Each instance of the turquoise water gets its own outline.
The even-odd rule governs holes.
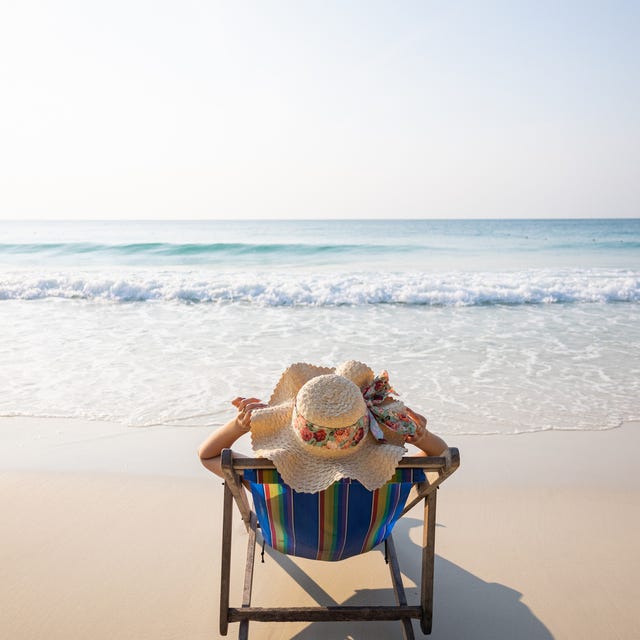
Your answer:
[[[238,394],[268,396],[283,367],[298,359],[332,366],[347,358],[361,359],[376,369],[389,369],[393,383],[406,401],[429,415],[433,429],[443,433],[510,433],[551,429],[608,429],[640,416],[640,220],[478,221],[398,221],[0,223],[0,414],[99,418],[132,425],[214,425],[229,413],[228,400]]]
[[[192,302],[244,302],[265,305],[338,305],[394,303],[424,305],[524,304],[558,302],[637,302],[640,298],[640,220],[633,220],[557,221],[353,221],[133,223],[0,223],[0,299],[79,298],[123,302],[153,300]]]
[[[619,220],[573,220],[439,221],[435,220],[361,221],[244,221],[170,222],[0,223],[0,263],[9,266],[37,264],[43,260],[52,265],[134,265],[143,266],[184,265],[234,268],[279,266],[293,263],[303,267],[336,265],[349,270],[378,262],[403,270],[409,267],[436,269],[443,267],[507,268],[540,267],[628,267],[631,263],[638,267],[640,246],[640,219]]]

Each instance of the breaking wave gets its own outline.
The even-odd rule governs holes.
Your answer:
[[[36,300],[48,298],[94,300],[115,303],[151,301],[174,301],[186,303],[243,303],[267,306],[324,306],[389,304],[443,306],[512,305],[566,303],[615,303],[640,301],[640,271],[631,270],[579,269],[553,271],[532,269],[506,272],[409,272],[403,273],[371,272],[351,273],[319,272],[315,273],[183,271],[173,270],[116,272],[60,272],[43,274],[32,271],[16,271],[4,274],[0,279],[0,300]]]

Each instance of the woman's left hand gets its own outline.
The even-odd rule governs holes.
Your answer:
[[[231,403],[237,408],[238,412],[236,419],[237,423],[243,431],[249,431],[250,429],[251,414],[253,410],[266,407],[267,405],[263,403],[257,398],[250,397],[252,398],[237,397]]]

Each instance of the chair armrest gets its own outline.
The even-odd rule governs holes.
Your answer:
[[[445,456],[448,462],[445,468],[448,470],[450,469],[455,470],[460,466],[460,455],[458,447],[449,447],[445,452]]]

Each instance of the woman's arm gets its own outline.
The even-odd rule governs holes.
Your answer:
[[[220,456],[223,449],[231,447],[240,437],[249,431],[250,427],[251,412],[255,409],[266,406],[256,398],[245,398],[239,397],[231,401],[238,411],[235,417],[223,426],[212,433],[200,446],[198,452],[202,464],[209,470],[222,477],[221,461]]]
[[[445,441],[438,436],[430,432],[426,429],[427,419],[421,415],[408,408],[406,410],[416,425],[416,432],[414,436],[407,437],[406,441],[411,444],[419,448],[422,452],[418,455],[433,456],[437,456],[442,454],[448,447]]]

